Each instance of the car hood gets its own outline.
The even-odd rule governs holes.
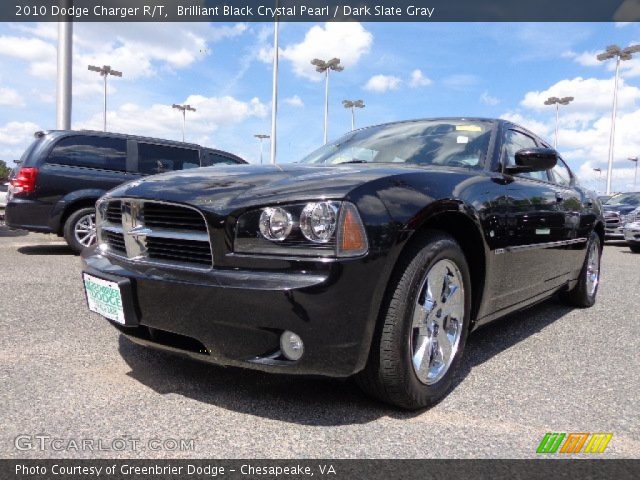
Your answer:
[[[109,196],[116,197],[152,199],[170,202],[185,203],[204,209],[219,211],[228,211],[245,206],[286,201],[304,201],[316,198],[344,198],[351,190],[365,183],[393,175],[415,171],[423,172],[428,171],[429,167],[423,167],[387,164],[361,164],[325,167],[321,167],[290,164],[291,165],[263,166],[243,165],[200,168],[151,176],[127,183],[109,192]],[[443,171],[443,167],[431,167],[435,170]]]

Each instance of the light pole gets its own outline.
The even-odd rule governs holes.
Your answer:
[[[351,109],[351,131],[355,131],[355,108],[364,108],[365,106],[364,101],[362,100],[357,100],[353,101],[349,100],[343,100],[343,104],[345,108]]]
[[[597,55],[597,61],[605,61],[616,57],[616,62],[614,86],[614,90],[610,138],[607,174],[606,195],[610,195],[611,191],[612,173],[614,153],[615,124],[617,109],[617,100],[619,73],[620,61],[630,60],[633,54],[640,52],[640,45],[635,45],[627,47],[623,49],[616,45],[609,45],[603,53]]]
[[[629,157],[628,160],[635,162],[634,185],[634,189],[636,188],[637,182],[638,164],[638,158],[637,156],[635,157]]]
[[[272,105],[271,130],[270,163],[274,165],[276,164],[277,132],[277,118],[278,96],[278,77],[279,43],[279,17],[276,15],[274,23],[274,47],[273,60],[272,83]],[[276,0],[276,8],[278,4]]]
[[[560,98],[553,96],[547,99],[544,103],[546,105],[555,105],[556,107],[555,137],[554,140],[554,149],[557,149],[558,141],[558,136],[559,114],[559,105],[568,105],[575,98],[571,96]]]
[[[196,112],[196,109],[187,104],[181,105],[177,104],[173,104],[171,108],[176,109],[182,112],[183,121],[182,124],[182,141],[185,142],[186,119],[186,111],[191,111]]]
[[[270,138],[270,136],[265,134],[255,134],[254,137],[260,140],[260,163],[262,166],[263,162],[263,141]]]
[[[103,129],[106,133],[107,129],[107,77],[110,75],[117,77],[122,77],[122,72],[114,70],[109,66],[105,65],[101,67],[89,65],[88,70],[100,73],[100,74],[104,79],[104,101],[103,124]]]
[[[598,179],[598,185],[599,185],[602,175],[602,169],[598,168],[593,168],[593,170],[599,174]],[[599,189],[599,186],[598,187]]]
[[[329,71],[332,70],[338,72],[343,71],[344,67],[340,63],[340,58],[332,58],[331,60],[325,61],[316,58],[311,61],[311,64],[315,66],[318,73],[325,73],[325,99],[324,122],[324,144],[326,144],[328,139],[328,122],[329,100]]]

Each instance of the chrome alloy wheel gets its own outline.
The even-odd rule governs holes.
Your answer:
[[[452,260],[442,259],[435,263],[427,272],[422,282],[413,311],[412,324],[412,331],[410,337],[410,349],[413,367],[417,377],[423,383],[429,385],[436,383],[446,374],[456,354],[464,326],[465,307],[463,278],[460,270]]]
[[[74,234],[77,241],[84,247],[88,247],[94,244],[96,240],[96,236],[95,213],[82,216],[76,223],[74,227]]]
[[[599,282],[600,256],[600,246],[599,241],[593,241],[590,246],[587,259],[586,278],[586,286],[587,292],[590,297],[594,295]]]

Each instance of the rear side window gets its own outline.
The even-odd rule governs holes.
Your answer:
[[[54,164],[90,168],[118,171],[126,171],[126,140],[120,138],[77,136],[66,137],[57,142],[47,159],[47,163]]]
[[[140,173],[147,174],[157,174],[170,171],[200,167],[199,152],[196,150],[163,145],[139,143],[138,148],[139,162],[138,167]]]
[[[203,167],[215,165],[220,164],[224,164],[231,165],[238,163],[229,157],[228,157],[215,152],[206,152],[203,159],[202,164]]]

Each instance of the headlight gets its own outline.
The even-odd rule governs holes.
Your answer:
[[[353,257],[363,255],[368,251],[368,244],[365,230],[356,207],[348,202],[326,201],[313,202],[280,206],[273,206],[247,212],[237,219],[233,252],[249,254],[332,258],[341,257]]]
[[[309,203],[305,206],[300,217],[300,228],[303,234],[308,240],[318,243],[326,243],[330,241],[333,236],[336,229],[338,216],[338,206],[333,202],[328,202]]]
[[[260,232],[266,239],[274,241],[283,241],[288,237],[292,230],[293,226],[293,222],[291,214],[287,211],[279,207],[273,208],[266,208],[262,211],[259,222],[259,228]]]

